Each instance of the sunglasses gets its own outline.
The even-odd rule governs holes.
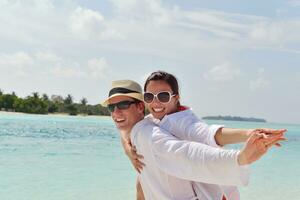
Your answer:
[[[171,94],[171,92],[167,91],[162,91],[156,94],[154,94],[150,92],[145,92],[143,96],[144,97],[144,101],[147,103],[151,103],[154,101],[155,97],[159,102],[164,103],[168,103],[170,102],[172,97],[176,96],[176,94]]]
[[[114,112],[115,108],[116,107],[121,110],[124,110],[129,108],[131,104],[134,104],[140,102],[138,101],[122,101],[114,104],[110,104],[107,106],[110,113],[111,111],[111,113]]]

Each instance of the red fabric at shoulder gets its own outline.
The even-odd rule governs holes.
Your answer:
[[[178,111],[183,111],[189,109],[187,106],[179,106]]]

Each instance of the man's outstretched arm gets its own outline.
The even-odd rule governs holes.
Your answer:
[[[168,174],[184,179],[200,182],[202,182],[223,185],[234,185],[239,186],[248,184],[249,174],[247,167],[241,166],[256,161],[267,151],[263,152],[254,145],[246,145],[244,149],[240,151],[238,150],[227,150],[211,147],[204,144],[188,141],[180,140],[168,133],[158,127],[153,128],[154,133],[152,139],[152,144],[154,153],[157,160],[157,165]],[[279,137],[272,140],[264,140],[264,142],[268,141],[271,144],[280,140]]]

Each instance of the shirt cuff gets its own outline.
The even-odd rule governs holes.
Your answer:
[[[250,165],[246,164],[248,165],[239,165],[238,160],[238,156],[240,151],[238,151],[238,153],[236,155],[236,159],[237,173],[240,177],[240,178],[242,185],[243,186],[247,186],[249,184],[250,170]]]
[[[222,125],[211,125],[209,128],[209,135],[210,139],[209,137],[210,144],[208,145],[219,148],[221,147],[223,146],[221,146],[216,143],[215,136],[217,132],[220,128],[224,128],[226,126]]]

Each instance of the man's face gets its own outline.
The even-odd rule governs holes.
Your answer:
[[[127,109],[119,109],[117,106],[111,114],[112,118],[114,121],[118,129],[122,131],[130,131],[132,128],[137,122],[141,120],[141,114],[143,114],[143,105],[142,107],[141,103],[133,103],[135,104],[131,104]],[[118,96],[114,97],[109,100],[109,104],[115,104],[124,101],[134,101],[134,99],[130,97],[124,96]]]

